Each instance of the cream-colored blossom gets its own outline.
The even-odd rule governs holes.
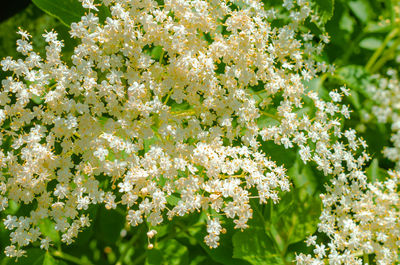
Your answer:
[[[78,22],[71,25],[71,37],[79,39],[80,43],[75,49],[69,65],[61,59],[63,43],[52,30],[43,35],[48,44],[43,58],[33,51],[27,33],[23,32],[17,48],[26,58],[17,60],[7,57],[1,63],[3,70],[14,74],[2,81],[0,96],[0,121],[3,128],[2,139],[11,142],[12,150],[0,150],[0,162],[7,177],[1,177],[2,196],[18,203],[31,204],[36,200],[37,206],[28,217],[10,216],[5,222],[11,233],[11,245],[5,249],[8,256],[23,255],[21,248],[39,239],[45,248],[51,244],[36,228],[41,219],[48,218],[54,222],[63,242],[70,244],[89,220],[83,215],[92,204],[104,204],[108,210],[123,206],[127,211],[126,221],[135,227],[146,219],[154,227],[170,218],[204,210],[209,216],[205,241],[210,247],[218,247],[219,233],[222,228],[218,218],[213,218],[210,214],[232,218],[236,229],[246,229],[252,214],[249,198],[256,197],[262,203],[279,201],[278,191],[289,191],[290,185],[285,168],[269,158],[268,150],[262,150],[263,141],[270,141],[289,149],[297,146],[304,162],[312,161],[327,175],[338,175],[345,172],[365,185],[358,169],[368,159],[367,155],[356,157],[357,149],[363,142],[351,130],[341,133],[340,118],[349,116],[349,110],[338,103],[346,92],[331,91],[332,102],[323,101],[315,91],[308,91],[304,84],[321,72],[334,70],[328,64],[314,60],[329,39],[323,34],[321,43],[314,44],[312,35],[301,30],[301,26],[312,14],[312,6],[304,0],[284,1],[284,9],[275,10],[256,0],[247,0],[237,7],[230,1],[189,1],[165,0],[163,7],[151,0],[129,1],[121,0],[103,1],[112,14],[102,25],[94,12],[98,8],[89,0],[82,0],[83,6],[91,11]],[[271,26],[280,12],[288,12],[290,19],[284,27]],[[106,176],[108,185],[100,189],[98,176]],[[322,244],[315,253],[322,257],[326,253]],[[7,207],[7,200],[1,199],[1,209]],[[262,124],[266,117],[275,121],[269,124]],[[50,181],[55,184],[55,190],[48,190]],[[302,110],[307,100],[310,109]],[[168,202],[169,198],[178,198],[177,202]]]

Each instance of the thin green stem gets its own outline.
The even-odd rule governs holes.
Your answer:
[[[80,259],[76,257],[58,250],[54,250],[56,251],[51,252],[51,255],[58,258],[71,262],[76,264],[83,265],[92,265],[92,263],[88,261],[85,262]]]
[[[163,47],[162,52],[159,59],[159,63],[162,64],[164,55],[165,55],[165,51]]]
[[[135,265],[141,263],[143,259],[145,259],[147,255],[147,251],[144,252],[131,263],[131,265]],[[176,236],[176,233],[177,235],[175,228],[173,232],[173,233],[170,234],[158,242],[164,242],[162,241],[168,240]],[[115,264],[118,265],[122,263],[120,263]]]
[[[278,121],[281,121],[281,117],[278,116],[264,111],[261,111],[262,114],[266,116],[270,117]]]
[[[380,47],[376,50],[372,56],[371,56],[366,65],[366,70],[369,71],[370,71],[379,57],[382,53],[389,42],[391,40],[399,33],[399,29],[400,28],[396,27],[385,37],[384,41]]]
[[[370,71],[371,72],[373,73],[378,71],[385,63],[393,57],[397,48],[400,44],[400,38],[398,38],[393,44],[383,55],[374,65]]]
[[[174,89],[172,88],[166,98],[164,102],[164,104],[167,104],[169,100],[169,99],[173,93]]]
[[[365,264],[369,264],[369,258],[367,253],[364,253],[363,255],[363,259]]]

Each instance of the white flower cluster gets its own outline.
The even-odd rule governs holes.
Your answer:
[[[394,264],[399,261],[400,237],[400,205],[399,194],[400,177],[399,173],[388,171],[389,177],[385,182],[367,183],[365,174],[360,166],[359,168],[348,175],[342,173],[331,180],[331,186],[327,186],[327,193],[322,195],[323,209],[318,226],[318,231],[328,236],[331,242],[326,245],[323,243],[317,244],[317,236],[310,236],[306,242],[308,246],[314,245],[314,256],[301,254],[297,256],[297,264],[330,264],[335,265],[344,264],[348,265],[359,264],[367,264],[371,261],[380,265]],[[372,108],[372,112],[362,119],[369,121],[374,115],[379,123],[391,124],[393,134],[391,139],[395,147],[386,147],[383,151],[385,156],[396,163],[396,169],[399,170],[400,160],[400,104],[400,85],[397,72],[392,69],[387,71],[387,78],[379,75],[372,76],[372,80],[378,85],[370,84],[366,90],[371,94],[376,103]]]
[[[112,15],[101,24],[97,16],[90,12],[78,22],[71,25],[71,36],[80,40],[69,65],[62,61],[62,43],[53,31],[43,35],[48,44],[44,58],[32,50],[29,34],[23,31],[17,49],[26,59],[5,58],[1,63],[3,70],[14,73],[3,81],[0,96],[1,149],[0,210],[7,209],[9,200],[33,206],[29,216],[8,216],[5,222],[7,229],[11,230],[11,245],[6,248],[6,256],[17,257],[24,254],[23,247],[41,239],[43,248],[47,249],[51,242],[41,234],[38,223],[48,217],[62,235],[62,241],[69,244],[90,221],[86,212],[92,204],[104,204],[107,209],[126,207],[128,224],[135,226],[145,221],[156,227],[164,220],[202,210],[210,216],[205,241],[210,247],[216,247],[222,228],[220,219],[211,217],[224,215],[235,223],[235,228],[245,229],[252,212],[249,201],[253,197],[265,204],[269,198],[278,203],[278,191],[289,191],[290,185],[285,168],[270,160],[262,149],[262,141],[272,141],[287,148],[298,146],[303,162],[313,161],[326,174],[340,175],[348,171],[352,179],[363,182],[365,177],[357,171],[369,157],[364,153],[357,158],[358,146],[366,144],[351,130],[341,132],[340,116],[349,117],[349,108],[338,103],[348,92],[345,87],[330,93],[332,102],[323,101],[314,91],[306,91],[304,84],[318,73],[333,70],[330,66],[314,60],[328,40],[327,35],[319,36],[321,42],[315,45],[311,34],[300,30],[302,23],[312,15],[311,5],[306,0],[285,1],[282,9],[266,8],[261,1],[251,0],[241,1],[165,0],[163,6],[152,0],[103,0],[103,4],[109,7]],[[271,26],[275,19],[280,19],[279,12],[289,12],[291,20],[283,27]],[[83,0],[83,6],[95,11],[97,7],[89,0]],[[259,122],[270,117],[274,122],[260,129]]]
[[[370,259],[380,265],[385,265],[394,264],[398,259],[398,252],[400,245],[400,198],[399,194],[400,182],[400,174],[393,172],[389,172],[390,177],[385,182],[368,183],[367,187],[361,191],[357,187],[353,189],[354,183],[350,183],[344,178],[338,180],[333,191],[328,195],[323,196],[324,209],[319,226],[319,231],[327,234],[332,241],[326,246],[323,244],[316,244],[316,236],[308,237],[307,244],[315,246],[314,252],[315,256],[300,254],[297,258],[297,264],[330,264],[334,265],[345,264],[368,264]],[[335,200],[336,204],[332,204]]]
[[[376,75],[374,78],[377,84],[376,85],[372,84],[368,87],[368,91],[372,94],[375,104],[372,108],[372,115],[376,118],[379,123],[390,124],[392,132],[391,140],[393,145],[392,147],[385,147],[383,151],[384,156],[396,163],[396,169],[400,170],[400,82],[397,71],[393,69],[389,69],[386,76]]]

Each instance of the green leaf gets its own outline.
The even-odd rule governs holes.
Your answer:
[[[277,264],[275,265],[284,264],[284,262],[280,256],[273,247],[274,243],[272,239],[265,233],[263,228],[259,227],[252,227],[247,229],[242,232],[240,231],[236,232],[232,238],[233,244],[233,257],[245,260],[254,265]]]
[[[310,90],[317,92],[323,99],[329,97],[329,91],[323,86],[321,77],[316,77],[318,78],[313,78],[312,80],[305,82],[304,83],[305,87]]]
[[[187,247],[183,245],[174,239],[171,239],[166,241],[160,242],[156,250],[152,250],[148,251],[147,260],[146,264],[153,265],[165,264],[172,265],[180,265],[189,264],[189,253]],[[161,263],[160,260],[160,253],[161,255]]]
[[[317,13],[318,14],[320,18],[319,18],[318,22],[320,25],[318,26],[322,26],[326,24],[332,17],[334,13],[334,0],[315,0],[313,1],[316,7]]]
[[[176,112],[181,112],[179,111],[183,112],[187,110],[191,109],[191,107],[189,103],[185,102],[179,104],[174,101],[173,102],[171,105],[171,111]]]
[[[48,14],[57,18],[64,24],[69,27],[73,22],[79,22],[81,18],[84,14],[88,12],[88,10],[83,8],[81,3],[77,0],[64,0],[60,1],[48,0],[33,0],[34,4]],[[106,19],[104,18],[111,16],[108,8],[103,5],[98,7],[99,10],[98,15],[102,23]]]
[[[383,169],[379,167],[379,160],[376,158],[374,158],[371,163],[369,167],[366,169],[366,173],[369,181],[373,183],[379,181],[383,181],[389,176],[386,170]]]
[[[145,265],[158,265],[163,264],[163,254],[161,250],[157,249],[147,250],[147,256],[146,260]]]
[[[354,89],[348,97],[350,101],[355,108],[356,110],[360,110],[362,107],[360,100],[359,94],[358,94],[356,90],[355,92]]]
[[[48,219],[42,219],[39,225],[40,230],[42,233],[44,235],[51,239],[52,241],[56,243],[60,243],[60,237],[58,231],[55,230],[55,224]]]
[[[365,30],[366,33],[389,33],[392,28],[390,24],[383,23],[380,21],[377,22],[373,21],[368,21]]]
[[[283,195],[280,203],[275,208],[271,221],[274,228],[285,246],[304,240],[309,235],[315,232],[317,228],[318,218],[320,215],[321,201],[315,197],[311,196],[299,188]]]
[[[39,97],[41,96],[33,95],[31,99],[32,99],[33,102],[39,105],[43,103],[44,102],[43,98]]]
[[[270,156],[273,160],[278,162],[278,165],[282,165],[287,168],[291,167],[294,163],[296,158],[296,152],[291,149],[287,149],[282,145],[278,145],[276,144],[272,141],[265,141],[267,142],[262,142],[262,148],[267,155],[268,156]]]
[[[366,171],[367,175],[369,178],[369,180],[373,182],[379,179],[379,163],[378,159],[375,158],[370,165]]]
[[[47,0],[33,0],[33,3],[45,12],[59,19],[63,23],[67,26],[74,22],[78,22],[84,14],[85,10],[82,5],[78,0],[65,0],[61,1]]]
[[[366,90],[370,82],[370,77],[368,73],[366,71],[364,67],[357,65],[348,65],[341,68],[337,71],[338,75],[344,80],[351,90],[352,89],[353,89],[357,91],[362,95],[367,98],[370,98],[371,96]]]
[[[356,23],[354,18],[351,16],[350,16],[348,11],[346,10],[348,12],[344,12],[340,19],[339,24],[339,28],[348,32],[351,33],[354,31],[354,27]]]
[[[359,46],[362,48],[370,50],[374,50],[379,48],[382,44],[382,41],[383,40],[372,37],[367,37],[369,38],[364,38],[364,39],[360,41]]]
[[[204,243],[204,236],[206,236],[206,232],[202,229],[201,232],[195,234],[195,237],[210,258],[216,262],[221,263],[225,265],[245,265],[249,264],[249,263],[239,259],[233,257],[233,252],[232,237],[233,225],[230,223],[228,223],[223,226],[229,231],[227,234],[220,234],[220,244],[217,248],[213,249],[208,246]]]
[[[179,204],[177,203],[181,200],[180,199],[179,197],[174,195],[175,194],[173,194],[169,195],[166,199],[168,204],[173,205],[171,206],[175,206]]]
[[[217,263],[215,262],[211,259],[203,255],[197,255],[190,261],[190,265],[220,265],[220,263]]]
[[[152,59],[159,61],[160,60],[163,53],[163,49],[162,46],[155,46],[151,51],[151,55]]]
[[[371,7],[370,7],[368,2],[363,0],[355,0],[357,1],[352,1],[348,2],[349,7],[354,14],[361,22],[366,23],[371,16],[371,11],[372,13]]]
[[[276,119],[272,117],[265,115],[262,114],[257,120],[257,124],[260,129],[265,128],[267,128],[271,126],[275,126],[279,125],[279,121]]]
[[[120,238],[120,233],[124,226],[125,218],[123,215],[119,213],[115,210],[108,210],[104,208],[100,208],[98,215],[96,219],[97,223],[96,224],[96,235],[99,240],[111,245],[115,243],[118,238]]]
[[[44,254],[37,258],[35,262],[31,265],[66,265],[66,263],[64,261],[55,259],[49,252],[45,252]]]
[[[297,158],[294,164],[288,171],[288,176],[292,179],[294,184],[296,188],[304,188],[306,192],[310,195],[313,195],[317,189],[318,183],[314,174],[314,173],[310,167],[309,164],[304,164],[302,160],[299,158]]]
[[[153,136],[153,137],[145,139],[143,142],[144,142],[144,153],[147,153],[150,149],[152,145],[156,144],[160,140],[158,136],[156,135]]]
[[[184,265],[189,264],[189,253],[187,247],[182,244],[173,238],[169,240],[159,242],[154,249],[147,251],[146,265],[159,265],[163,264],[167,265]]]

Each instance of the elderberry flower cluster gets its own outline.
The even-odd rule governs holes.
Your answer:
[[[390,139],[393,145],[393,146],[384,148],[383,153],[388,159],[396,163],[396,169],[400,170],[400,82],[397,71],[393,69],[388,69],[385,76],[377,75],[374,78],[375,83],[371,84],[368,88],[369,93],[373,94],[374,105],[372,108],[372,116],[376,118],[379,123],[386,124],[390,124],[392,134]]]
[[[371,261],[380,265],[396,264],[399,260],[400,234],[399,188],[400,180],[400,175],[396,172],[389,171],[387,181],[367,183],[365,173],[361,167],[348,175],[343,173],[332,179],[326,193],[321,195],[323,209],[318,226],[318,231],[329,237],[329,244],[317,243],[317,236],[311,236],[306,240],[307,246],[313,245],[313,255],[300,254],[296,257],[297,265],[308,264],[330,264],[334,265],[345,264],[367,264]],[[386,76],[376,75],[372,76],[367,91],[375,102],[370,113],[366,113],[362,119],[369,122],[374,116],[379,123],[390,124],[393,134],[391,138],[394,147],[385,147],[383,152],[386,157],[396,163],[396,169],[399,169],[400,158],[399,153],[400,148],[399,103],[400,86],[397,71],[389,69]]]
[[[307,0],[284,1],[281,7],[274,9],[257,0],[232,1],[222,0],[165,0],[163,5],[151,0],[103,0],[102,4],[110,10],[111,15],[102,24],[94,13],[98,8],[91,0],[84,0],[82,5],[90,11],[77,23],[72,23],[70,35],[80,41],[69,64],[62,60],[63,42],[57,39],[57,33],[52,31],[43,35],[47,43],[46,54],[41,55],[33,50],[29,34],[21,30],[17,49],[25,58],[16,60],[8,57],[1,61],[2,70],[13,74],[1,82],[0,101],[1,147],[0,210],[7,209],[9,200],[32,206],[28,216],[6,216],[5,225],[10,231],[11,244],[5,251],[7,256],[18,257],[24,254],[24,247],[40,239],[42,248],[47,249],[52,241],[43,236],[38,224],[45,217],[53,222],[64,243],[70,244],[82,229],[90,225],[88,210],[91,205],[102,204],[108,209],[126,209],[126,220],[132,227],[147,221],[153,228],[167,219],[202,211],[209,216],[205,241],[210,247],[217,247],[224,220],[233,219],[236,229],[245,229],[252,214],[250,199],[257,198],[260,203],[279,202],[279,191],[289,191],[290,185],[285,168],[269,158],[268,150],[261,148],[266,140],[288,148],[297,147],[303,162],[314,162],[325,175],[348,176],[365,185],[363,174],[358,170],[369,157],[365,153],[359,154],[359,147],[366,144],[356,136],[354,130],[341,131],[341,117],[349,118],[350,110],[339,102],[349,91],[344,87],[330,92],[331,101],[322,100],[315,91],[307,89],[305,83],[321,72],[334,71],[331,66],[315,60],[329,39],[326,35],[316,36],[301,30],[303,22],[316,18]],[[281,19],[281,13],[289,13],[290,20],[283,26],[273,22]]]
[[[327,246],[322,243],[317,245],[315,236],[308,237],[307,245],[314,245],[314,256],[301,254],[297,256],[297,264],[330,264],[334,265],[345,264],[368,264],[370,259],[369,254],[375,254],[371,257],[378,265],[394,264],[398,259],[398,250],[400,246],[400,213],[399,209],[400,203],[399,191],[400,183],[400,176],[398,173],[389,171],[389,178],[383,182],[368,183],[367,187],[361,191],[358,188],[354,189],[352,184],[348,183],[345,177],[338,179],[338,183],[335,183],[335,189],[328,194],[322,197],[324,204],[324,210],[320,219],[319,230],[329,236],[331,241]],[[334,208],[332,202],[338,202]],[[351,193],[357,193],[353,196]]]

